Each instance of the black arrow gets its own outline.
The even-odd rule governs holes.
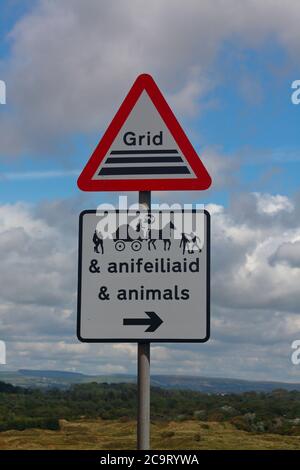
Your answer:
[[[123,319],[123,325],[149,325],[149,327],[144,331],[147,332],[154,332],[163,322],[163,321],[155,312],[149,311],[151,312],[147,311],[145,312],[148,317],[148,318],[131,319],[127,318]]]

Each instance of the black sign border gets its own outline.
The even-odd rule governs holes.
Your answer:
[[[206,343],[210,338],[210,295],[211,291],[210,284],[211,262],[211,222],[210,213],[206,210],[201,210],[207,218],[206,223],[207,251],[207,257],[206,261],[207,271],[206,270],[207,279],[206,300],[207,298],[206,321],[206,335],[204,338],[196,339],[166,339],[150,338],[148,339],[144,338],[140,339],[136,338],[121,338],[107,339],[102,338],[98,339],[94,338],[83,338],[80,333],[81,319],[81,293],[82,275],[81,277],[82,269],[82,243],[83,221],[84,215],[89,214],[96,214],[97,210],[92,209],[90,210],[85,210],[80,213],[79,220],[79,233],[78,256],[78,278],[77,311],[77,337],[80,342],[89,343],[150,343],[154,342],[159,343]],[[193,214],[197,212],[197,209],[192,209]],[[122,211],[118,209],[113,212],[118,213]]]

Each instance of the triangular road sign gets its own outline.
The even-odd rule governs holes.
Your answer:
[[[84,191],[136,191],[159,190],[205,190],[211,185],[211,178],[153,79],[150,75],[144,74],[138,77],[132,87],[78,179],[78,187]]]

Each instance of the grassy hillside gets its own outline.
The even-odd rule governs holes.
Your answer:
[[[135,449],[136,443],[136,421],[112,420],[97,420],[60,421],[60,431],[53,431],[37,429],[29,429],[22,431],[9,431],[0,433],[0,449],[5,450],[31,449],[36,450],[72,449],[99,450]],[[190,420],[178,422],[153,423],[151,427],[151,448],[159,450],[167,449],[172,450],[188,449],[195,450],[236,450],[249,449],[274,450],[278,449],[289,450],[300,450],[300,436],[283,436],[271,434],[258,434],[241,431],[228,423],[205,422]]]
[[[267,433],[296,436],[300,436],[300,391],[288,392],[284,390],[279,390],[268,393],[249,392],[242,394],[215,395],[185,390],[168,390],[155,387],[151,387],[151,418],[154,422],[163,423],[167,421],[183,422],[188,420],[225,423],[229,423],[239,430],[257,433]],[[81,418],[90,419],[116,420],[121,419],[134,420],[136,416],[137,402],[137,389],[135,384],[99,384],[95,383],[74,385],[69,390],[51,390],[25,389],[0,382],[0,431],[18,430],[22,431],[29,428],[37,428],[53,430],[59,430],[59,420],[63,419],[71,421]]]

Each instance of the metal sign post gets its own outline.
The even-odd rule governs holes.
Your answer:
[[[138,401],[137,432],[137,450],[150,450],[150,341],[145,342],[138,342],[137,354],[138,358],[137,369]],[[151,191],[139,191],[139,200],[140,210],[151,210]]]
[[[150,450],[150,342],[138,342],[138,366],[137,371],[138,393],[138,405],[137,428],[137,450]]]

